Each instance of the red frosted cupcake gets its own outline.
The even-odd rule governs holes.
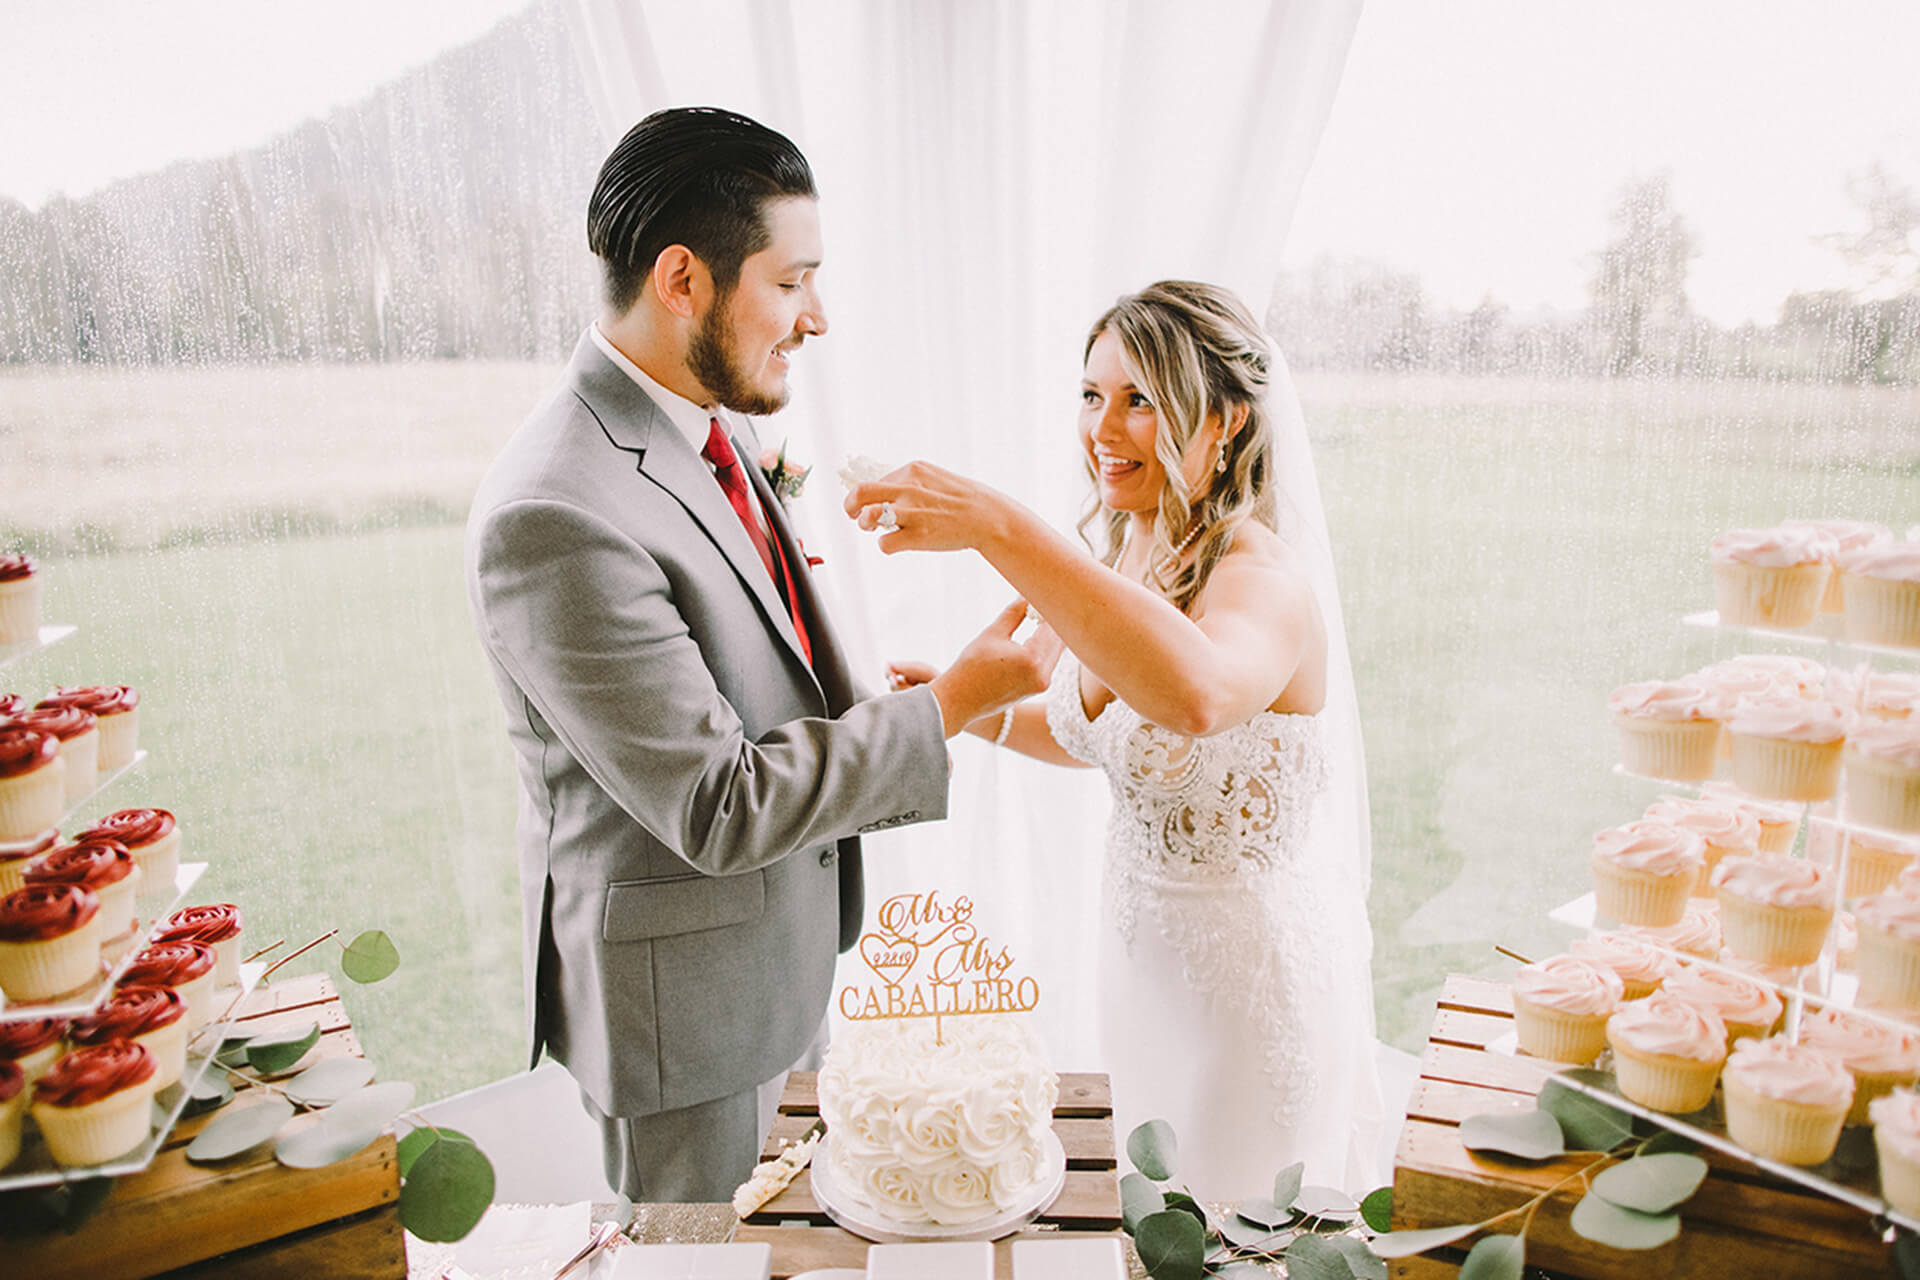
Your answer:
[[[181,837],[174,815],[165,809],[140,808],[121,810],[90,825],[74,838],[75,843],[102,841],[117,842],[127,848],[143,872],[143,893],[157,895],[175,885],[180,861]]]
[[[157,1065],[156,1088],[164,1088],[180,1079],[185,1067],[189,1021],[187,1004],[177,991],[167,986],[121,986],[95,1012],[74,1020],[69,1036],[76,1047],[92,1046],[122,1040],[144,1045],[154,1056]]]
[[[100,961],[99,899],[93,892],[73,884],[31,884],[0,899],[0,989],[13,1001],[46,1001],[76,990],[98,977]]]
[[[0,1022],[0,1059],[15,1062],[23,1069],[29,1085],[54,1064],[66,1052],[65,1035],[70,1023],[64,1018],[37,1018]]]
[[[0,841],[19,842],[39,840],[48,829],[56,827],[65,809],[65,761],[61,756],[61,742],[54,734],[9,724],[0,724]]]
[[[17,1157],[20,1149],[24,1115],[27,1101],[25,1074],[18,1064],[7,1060],[0,1060],[0,1170],[5,1170]]]
[[[41,601],[41,583],[33,561],[24,554],[0,555],[0,647],[37,641],[40,625]]]
[[[89,712],[73,707],[34,708],[14,718],[11,725],[51,734],[59,739],[61,757],[65,766],[64,782],[65,792],[63,809],[75,805],[92,793],[97,788],[99,736],[96,718]]]
[[[30,708],[30,704],[20,695],[15,693],[0,694],[0,720],[9,720]]]
[[[0,896],[25,886],[25,870],[33,861],[53,848],[58,842],[58,828],[51,828],[36,841],[0,846]]]
[[[101,771],[110,771],[131,764],[137,751],[139,716],[139,693],[129,686],[119,685],[60,687],[37,704],[38,708],[75,707],[95,715],[99,735],[98,766]]]
[[[120,977],[119,986],[161,985],[174,988],[187,1001],[190,1022],[189,1033],[206,1024],[213,1014],[215,955],[212,948],[196,942],[177,941],[154,944],[140,952]]]
[[[24,873],[28,884],[73,884],[99,895],[99,924],[103,945],[132,929],[137,919],[136,896],[141,877],[137,865],[125,847],[113,842],[59,845],[35,861]]]
[[[157,1090],[157,1065],[151,1052],[141,1045],[122,1040],[76,1050],[63,1057],[34,1087],[31,1111],[56,1163],[66,1166],[98,1165],[120,1156],[140,1145],[151,1134],[150,1103]]]
[[[237,985],[239,981],[239,941],[242,926],[240,910],[234,903],[188,907],[174,913],[156,934],[156,941],[191,941],[212,947],[217,957],[216,985],[223,987]]]

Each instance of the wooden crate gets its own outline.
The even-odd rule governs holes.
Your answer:
[[[1680,1211],[1684,1226],[1678,1239],[1654,1251],[1616,1251],[1576,1235],[1568,1225],[1568,1214],[1582,1191],[1577,1179],[1542,1203],[1526,1232],[1528,1264],[1565,1275],[1596,1280],[1642,1280],[1646,1277],[1767,1277],[1771,1280],[1809,1280],[1894,1274],[1891,1256],[1868,1214],[1766,1174],[1746,1162],[1707,1150],[1712,1173]],[[1396,1154],[1392,1222],[1396,1231],[1478,1221],[1520,1205],[1597,1158],[1589,1152],[1535,1164],[1466,1151],[1457,1129],[1463,1118],[1484,1112],[1530,1106],[1551,1069],[1540,1062],[1487,1051],[1486,1046],[1513,1026],[1509,986],[1455,975],[1445,984]],[[1398,1280],[1435,1280],[1456,1274],[1464,1248],[1393,1262],[1389,1272]],[[1519,1220],[1510,1219],[1493,1229],[1513,1232]]]
[[[403,1236],[397,1214],[399,1179],[394,1139],[388,1134],[345,1162],[314,1170],[294,1170],[275,1163],[269,1146],[217,1166],[194,1165],[185,1160],[184,1147],[221,1111],[181,1121],[146,1170],[117,1179],[106,1205],[73,1236],[58,1235],[0,1242],[6,1277],[83,1277],[87,1280],[128,1280],[168,1273],[212,1280],[275,1276],[405,1277]],[[317,1020],[323,1035],[302,1066],[324,1058],[362,1053],[334,986],[326,974],[314,974],[256,990],[240,1007],[238,1028],[257,1033]],[[235,1082],[240,1091],[228,1108],[249,1105],[252,1090]]]
[[[1120,1204],[1110,1086],[1106,1075],[1062,1073],[1053,1126],[1067,1154],[1066,1185],[1056,1201],[1034,1226],[995,1245],[997,1276],[1010,1277],[1012,1239],[1052,1239],[1064,1232],[1119,1232]],[[733,1238],[741,1242],[765,1242],[771,1245],[776,1279],[820,1268],[864,1268],[869,1242],[834,1225],[813,1199],[808,1170],[803,1170],[786,1190],[743,1223]],[[773,1158],[783,1141],[801,1138],[819,1118],[815,1073],[798,1071],[790,1075],[763,1158]]]

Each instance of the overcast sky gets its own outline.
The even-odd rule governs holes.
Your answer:
[[[1610,202],[1627,178],[1665,168],[1702,248],[1689,281],[1695,306],[1721,323],[1770,319],[1787,291],[1838,283],[1839,261],[1815,237],[1850,225],[1846,178],[1877,157],[1910,182],[1920,182],[1920,0],[1367,0],[1335,111],[1289,239],[1288,263],[1302,266],[1321,253],[1371,257],[1421,274],[1439,302],[1466,307],[1490,293],[1515,308],[1579,307]],[[357,97],[444,48],[474,38],[525,0],[332,0],[323,6],[236,0],[0,0],[0,192],[37,207],[56,189],[77,195],[176,158],[223,155]]]

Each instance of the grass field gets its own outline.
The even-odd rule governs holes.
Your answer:
[[[523,1066],[513,777],[495,698],[468,623],[460,577],[460,517],[496,444],[549,384],[552,369],[518,365],[429,365],[176,372],[0,373],[0,549],[22,543],[47,556],[49,618],[81,624],[79,637],[0,674],[0,689],[115,678],[146,689],[148,763],[96,804],[162,803],[184,815],[192,848],[213,862],[205,891],[245,903],[250,939],[297,944],[330,929],[387,928],[405,960],[387,984],[346,992],[350,1009],[383,1073],[439,1097]],[[1580,383],[1314,376],[1301,380],[1338,557],[1367,733],[1375,832],[1376,993],[1383,1036],[1406,1046],[1422,1040],[1443,973],[1496,969],[1492,941],[1527,953],[1560,945],[1543,912],[1583,888],[1585,837],[1636,814],[1652,793],[1612,775],[1601,701],[1622,680],[1682,671],[1737,647],[1677,623],[1709,600],[1703,546],[1720,528],[1799,514],[1850,514],[1906,526],[1920,521],[1920,392],[1743,383]]]

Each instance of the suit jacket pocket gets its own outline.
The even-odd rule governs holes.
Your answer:
[[[608,942],[627,942],[710,930],[749,922],[763,915],[765,900],[764,874],[758,871],[735,876],[715,877],[696,875],[651,880],[612,882],[607,885],[603,935]]]

